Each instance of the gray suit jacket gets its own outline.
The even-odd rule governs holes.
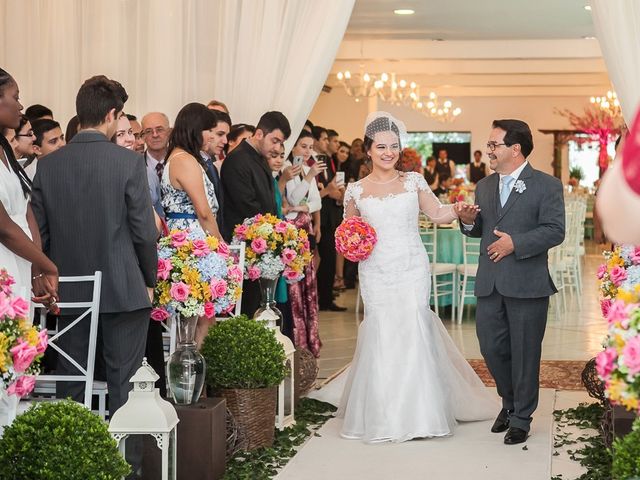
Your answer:
[[[112,143],[101,133],[94,131],[82,131],[75,136],[67,146],[46,156],[40,164],[33,183],[32,206],[40,228],[44,251],[58,267],[61,276],[89,275],[98,270],[103,272],[100,313],[126,312],[151,307],[146,288],[155,286],[157,263],[156,241],[158,234],[155,226],[144,161],[141,155]],[[86,301],[91,293],[78,285],[61,284],[60,296],[63,301]]]
[[[476,190],[476,204],[480,206],[481,210],[472,229],[467,231],[461,224],[461,233],[473,237],[481,237],[481,244],[478,271],[475,284],[475,295],[481,297],[490,295],[495,288],[502,296],[521,298],[536,298],[549,296],[557,292],[549,273],[547,252],[551,248],[562,243],[565,233],[565,218],[563,188],[559,179],[534,169],[529,164],[523,170],[518,180],[522,180],[527,188],[520,194],[513,188],[505,206],[501,208],[499,196],[499,174],[495,173],[478,182]],[[489,258],[487,251],[488,246],[499,238],[493,233],[494,229],[510,234],[515,248],[513,253],[496,263]]]

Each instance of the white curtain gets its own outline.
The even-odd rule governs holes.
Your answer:
[[[51,107],[57,119],[64,123],[75,114],[75,96],[81,83],[94,74],[104,74],[121,82],[130,94],[125,111],[141,116],[150,111],[164,111],[172,120],[184,104],[194,101],[205,103],[215,98],[228,104],[234,122],[256,123],[260,115],[268,110],[280,110],[290,119],[293,135],[299,131],[315,102],[332,64],[347,25],[355,0],[162,0],[0,0],[0,66],[16,77],[24,104],[41,103]]]
[[[592,15],[597,37],[606,63],[608,72],[621,103],[624,118],[629,126],[633,120],[636,109],[640,106],[640,0],[590,0]]]

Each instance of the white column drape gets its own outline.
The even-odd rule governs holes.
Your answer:
[[[628,125],[632,123],[636,110],[640,104],[640,0],[590,0],[593,21],[596,33],[607,68],[610,77],[622,106],[623,115]]]
[[[289,118],[294,136],[300,130],[320,92],[345,31],[355,0],[153,0],[0,0],[0,66],[12,74],[18,82],[24,104],[41,103],[51,107],[57,119],[64,123],[75,114],[75,96],[81,83],[92,75],[103,74],[122,82],[129,94],[126,111],[141,116],[150,111],[164,111],[172,120],[184,104],[194,101],[207,102],[214,97],[228,104],[234,122],[256,123],[262,113],[269,110],[280,110]]]
[[[218,43],[229,46],[219,55],[214,86],[215,97],[224,100],[232,112],[234,122],[256,124],[261,114],[268,110],[280,110],[287,116],[292,128],[292,138],[300,131],[312,109],[329,72],[347,26],[355,0],[294,1],[288,0],[223,0],[223,24],[219,31]]]

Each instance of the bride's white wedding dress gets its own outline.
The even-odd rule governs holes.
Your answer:
[[[385,441],[400,442],[414,438],[444,436],[452,434],[456,421],[486,420],[496,415],[500,408],[496,397],[486,388],[456,347],[439,319],[429,308],[430,274],[428,257],[420,237],[418,223],[420,210],[436,223],[448,223],[456,218],[452,205],[441,205],[420,174],[411,172],[405,174],[392,184],[378,185],[366,180],[349,184],[345,194],[345,217],[359,215],[376,229],[378,241],[370,257],[359,264],[360,291],[365,305],[364,319],[359,327],[356,351],[351,366],[345,373],[311,396],[334,404],[337,390],[341,390],[338,417],[344,417],[342,437],[370,442]]]

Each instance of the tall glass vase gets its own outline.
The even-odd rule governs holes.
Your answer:
[[[187,317],[177,316],[177,342],[176,349],[170,357],[167,366],[167,375],[171,397],[176,404],[189,405],[197,402],[202,392],[205,376],[205,360],[196,347],[195,334],[198,317]]]
[[[280,310],[276,306],[275,297],[276,289],[279,278],[273,279],[259,278],[261,293],[261,305],[255,313],[253,319],[267,322],[267,325],[273,328],[281,328],[283,316]]]

